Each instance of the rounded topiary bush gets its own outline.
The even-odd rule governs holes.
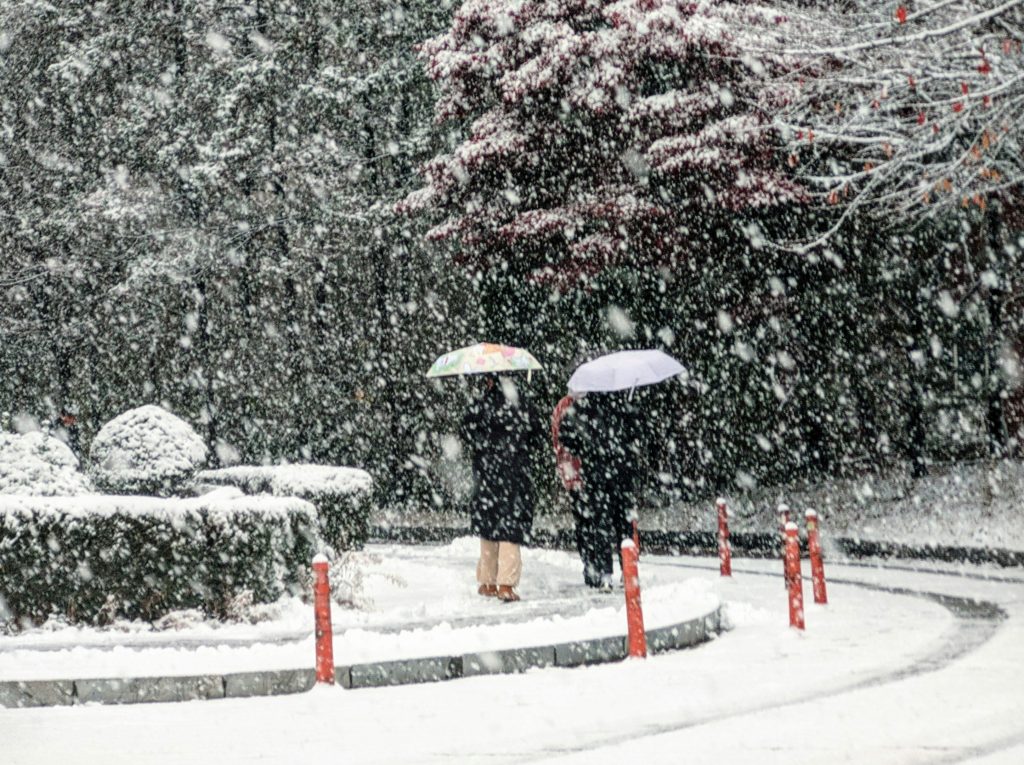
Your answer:
[[[0,432],[0,494],[47,496],[76,496],[92,493],[92,488],[86,475],[80,472],[78,459],[67,445],[54,436],[39,432],[16,434]]]
[[[91,444],[89,472],[99,489],[116,494],[147,494],[166,496],[179,492],[203,465],[207,457],[207,447],[188,423],[158,406],[146,405],[119,415],[102,427]]]

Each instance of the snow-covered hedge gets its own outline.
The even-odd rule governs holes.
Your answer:
[[[294,496],[307,500],[316,505],[322,538],[338,551],[361,548],[368,536],[373,481],[369,473],[361,469],[307,464],[292,464],[271,466],[240,466],[215,470],[201,471],[197,476],[197,482],[217,486],[234,486],[250,494],[268,493],[277,496]]]
[[[286,592],[298,592],[317,547],[315,508],[299,498],[250,497],[231,489],[222,489],[198,498],[182,499],[93,495],[57,498],[0,496],[0,622],[23,624],[61,615],[75,623],[102,624],[117,618],[153,620],[179,609],[196,609],[213,616],[224,616],[232,601],[242,596],[258,603],[273,602]]]
[[[98,487],[105,491],[117,494],[152,494],[163,496],[175,493],[191,480],[197,470],[205,464],[208,449],[189,424],[158,406],[147,405],[123,413],[102,427],[93,441],[90,449],[89,472]]]
[[[57,438],[40,432],[31,432],[22,435],[0,432],[0,494],[51,496],[75,496],[92,493],[92,488],[87,477],[78,470],[79,461],[69,447]]]

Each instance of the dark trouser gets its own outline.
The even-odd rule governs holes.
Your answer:
[[[631,537],[631,526],[627,520],[626,497],[612,497],[602,492],[591,494],[572,492],[572,510],[575,523],[576,543],[584,569],[584,580],[587,585],[598,588],[604,582],[611,582],[614,556],[619,554],[621,563],[621,540]]]

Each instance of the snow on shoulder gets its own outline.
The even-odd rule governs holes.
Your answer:
[[[342,495],[369,492],[373,484],[370,474],[359,468],[304,464],[283,464],[285,465],[242,466],[202,471],[197,476],[198,480],[207,484],[239,486],[248,493],[267,492],[277,496],[310,496],[322,494]]]
[[[70,448],[56,437],[38,431],[22,434],[0,433],[0,494],[51,496],[78,496],[92,493],[92,487],[87,477],[78,471],[79,461]]]

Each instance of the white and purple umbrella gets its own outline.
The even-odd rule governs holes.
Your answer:
[[[670,356],[659,350],[628,350],[608,354],[583,364],[575,370],[568,383],[569,392],[575,393],[620,391],[658,383],[686,372],[684,366]]]

